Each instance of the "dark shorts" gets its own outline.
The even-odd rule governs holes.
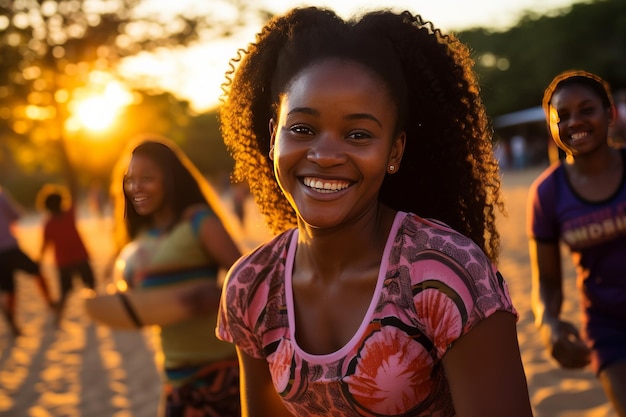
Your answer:
[[[88,260],[67,266],[59,267],[59,275],[62,294],[65,294],[73,288],[73,279],[75,275],[79,275],[85,287],[93,289],[95,288],[94,275],[92,268]]]
[[[192,382],[177,388],[170,386],[166,386],[166,417],[184,417],[188,416],[217,417],[241,417],[239,375],[239,368],[237,359],[218,361],[204,368]]]
[[[618,362],[626,361],[626,321],[604,315],[596,314],[588,314],[585,330],[586,337],[590,344],[592,351],[592,367],[596,375],[609,366]]]
[[[14,275],[16,271],[23,271],[32,275],[39,275],[39,265],[23,252],[18,246],[14,248],[0,252],[0,291],[12,293],[15,291],[15,284]]]

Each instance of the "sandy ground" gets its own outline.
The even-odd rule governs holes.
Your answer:
[[[24,335],[14,340],[10,335],[4,321],[0,320],[0,417],[156,417],[160,385],[158,350],[155,335],[150,328],[143,331],[116,331],[93,323],[83,315],[79,293],[72,294],[60,329],[56,330],[32,279],[21,274],[18,279],[18,323],[23,329]],[[500,269],[508,283],[514,303],[520,314],[518,333],[530,394],[536,417],[615,417],[597,381],[589,370],[568,371],[559,369],[546,355],[534,327],[530,305],[530,272],[524,227],[526,198],[529,184],[540,171],[532,170],[503,173],[504,193],[508,216],[499,219],[503,247]],[[93,258],[95,271],[103,288],[106,264],[111,255],[110,224],[108,220],[83,217],[79,223]],[[36,217],[20,222],[17,233],[26,252],[36,257],[40,241],[40,228]],[[247,207],[252,214],[247,219],[241,243],[249,247],[265,237],[265,229],[251,202]],[[565,312],[575,323],[579,322],[577,297],[572,266],[565,262],[567,274]],[[53,277],[50,260],[43,259],[44,270]],[[59,292],[53,287],[53,295]]]

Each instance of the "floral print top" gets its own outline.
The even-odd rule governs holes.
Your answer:
[[[217,334],[219,338],[234,343],[249,356],[266,359],[276,389],[288,410],[298,417],[315,416],[454,416],[455,412],[441,359],[454,342],[484,319],[500,309],[517,316],[504,281],[480,248],[469,239],[442,224],[407,213],[398,212],[388,238],[379,271],[378,281],[372,301],[360,327],[350,341],[338,351],[322,355],[309,354],[299,347],[294,336],[294,309],[291,285],[291,277],[297,240],[297,229],[287,231],[243,258],[232,268],[225,284],[218,320]]]

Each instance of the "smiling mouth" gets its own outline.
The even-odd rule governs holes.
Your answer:
[[[332,193],[340,191],[345,189],[349,187],[351,183],[344,181],[336,181],[324,180],[319,178],[309,177],[304,177],[303,181],[304,185],[313,189],[318,192],[323,193]]]
[[[583,132],[577,132],[570,135],[570,138],[574,141],[584,139],[590,135],[590,132],[585,131]]]

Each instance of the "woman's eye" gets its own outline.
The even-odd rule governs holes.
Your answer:
[[[313,133],[313,132],[309,127],[302,125],[295,125],[290,128],[291,133],[292,132],[298,134],[305,135],[309,135]]]
[[[350,139],[368,139],[372,137],[373,136],[369,133],[364,131],[352,131],[354,132],[350,132],[347,137]]]

